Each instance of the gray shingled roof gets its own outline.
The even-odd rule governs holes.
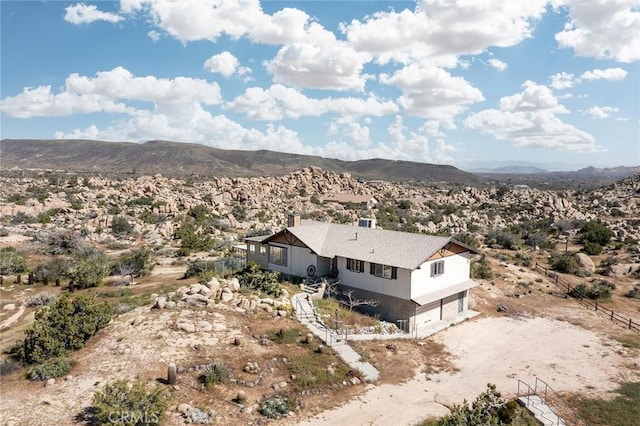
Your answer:
[[[337,256],[350,258],[408,269],[415,269],[448,243],[453,241],[460,245],[468,247],[448,237],[442,237],[346,225],[311,221],[303,221],[302,226],[288,227],[284,232],[289,232],[294,235],[318,255],[331,258]],[[471,252],[476,250],[469,247]]]

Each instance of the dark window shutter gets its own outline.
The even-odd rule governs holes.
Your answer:
[[[431,276],[434,276],[435,275],[436,265],[435,263],[432,263],[430,267],[431,271]]]
[[[445,270],[444,266],[445,267],[444,261],[442,261],[441,264],[440,270],[440,274],[444,274]]]
[[[351,268],[351,260],[352,259],[348,258],[346,260],[346,267],[349,271]]]
[[[370,263],[370,274],[373,275],[375,274],[375,263]]]
[[[391,279],[397,279],[397,269],[399,268],[395,267],[392,267],[391,275]]]
[[[359,270],[360,273],[364,273],[364,261],[360,261]]]

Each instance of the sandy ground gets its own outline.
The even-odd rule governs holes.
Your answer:
[[[536,377],[543,379],[558,392],[579,392],[583,394],[601,394],[616,387],[618,382],[632,379],[632,377],[623,377],[624,365],[635,362],[620,355],[624,351],[619,343],[601,338],[592,332],[565,322],[542,318],[512,318],[502,317],[480,319],[449,328],[433,337],[436,341],[441,342],[456,359],[454,363],[459,370],[454,373],[442,373],[428,377],[418,373],[415,378],[405,384],[373,386],[362,396],[336,409],[324,413],[299,424],[308,425],[365,425],[414,424],[429,417],[438,417],[448,413],[447,406],[462,403],[464,399],[472,400],[485,389],[487,383],[495,383],[504,396],[515,395],[518,378],[532,385]]]

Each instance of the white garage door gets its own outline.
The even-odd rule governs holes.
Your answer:
[[[440,320],[441,310],[441,305],[440,300],[421,306],[416,309],[415,325],[419,326]]]

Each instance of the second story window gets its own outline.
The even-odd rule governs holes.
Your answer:
[[[397,267],[393,267],[389,265],[370,263],[370,274],[379,277],[389,279],[397,279]]]
[[[438,261],[431,264],[431,275],[432,277],[437,276],[444,274],[444,261]]]

